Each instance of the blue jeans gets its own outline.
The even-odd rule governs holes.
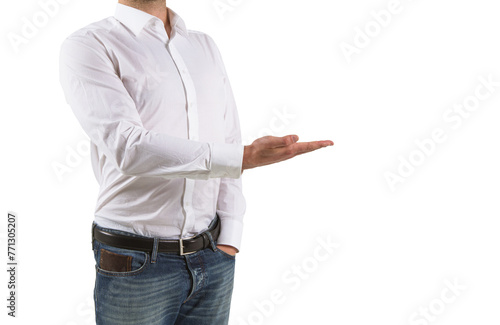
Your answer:
[[[234,279],[235,257],[217,249],[215,241],[209,235],[211,243],[210,247],[191,254],[182,256],[174,253],[159,253],[155,250],[151,253],[112,247],[93,240],[93,247],[96,264],[96,277],[94,293],[94,299],[97,325],[221,325],[228,324],[229,313]],[[131,233],[95,226],[101,229],[116,233],[142,237]]]

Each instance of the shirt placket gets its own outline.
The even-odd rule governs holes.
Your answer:
[[[197,106],[196,97],[196,93],[193,81],[185,63],[175,46],[172,42],[168,42],[167,47],[180,75],[184,88],[186,100],[187,119],[188,139],[198,141],[199,139],[199,130]],[[195,222],[195,217],[193,207],[193,197],[195,181],[196,180],[185,178],[183,198],[182,201],[184,213],[184,221],[180,236],[182,237],[186,234],[186,230],[193,229]]]

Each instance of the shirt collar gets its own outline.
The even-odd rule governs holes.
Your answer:
[[[117,4],[114,17],[132,31],[136,37],[142,31],[148,22],[154,19],[161,20],[156,17],[138,9],[118,3]],[[187,36],[187,30],[184,22],[179,15],[175,13],[172,9],[168,8],[169,15],[170,21],[172,28],[173,33],[178,33]]]

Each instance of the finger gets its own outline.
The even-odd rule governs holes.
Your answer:
[[[266,152],[265,156],[268,158],[273,158],[274,162],[276,162],[289,159],[297,155],[307,153],[325,147],[333,145],[333,142],[329,141],[319,141],[296,143],[287,147],[274,148]]]
[[[333,144],[333,142],[329,140],[325,140],[327,141],[315,141],[309,142],[295,143],[294,146],[294,150],[297,154],[301,154],[317,150],[318,149],[330,146],[334,145]]]
[[[296,135],[286,135],[288,136],[278,137],[266,137],[264,146],[269,149],[276,148],[285,147],[293,144],[297,142],[299,137]]]

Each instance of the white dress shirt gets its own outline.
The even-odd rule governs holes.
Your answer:
[[[183,21],[176,13],[169,9],[169,16],[172,28],[171,37],[167,35],[163,22],[158,18],[129,6],[117,4],[115,16],[94,23],[71,34],[62,44],[60,58],[60,80],[67,101],[91,141],[91,160],[95,176],[100,186],[95,211],[95,221],[98,225],[147,236],[174,239],[190,237],[206,230],[217,213],[221,220],[221,232],[218,243],[240,248],[245,202],[241,188],[241,173],[243,152],[238,115],[232,92],[219,51],[211,38],[204,33],[187,30]]]

